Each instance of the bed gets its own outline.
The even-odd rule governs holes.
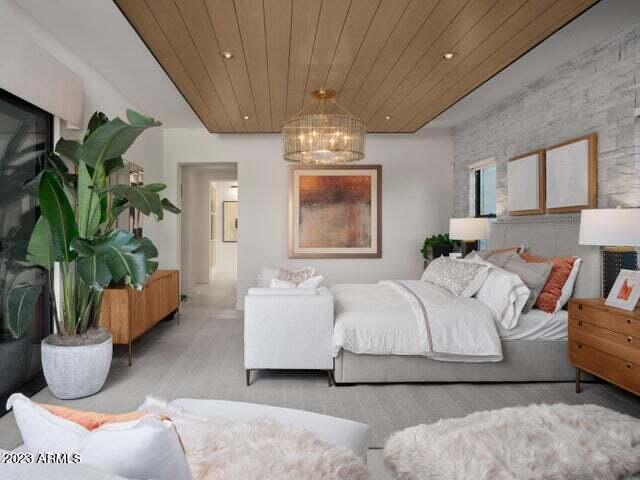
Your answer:
[[[358,323],[357,315],[367,311],[373,316],[366,321],[371,330],[384,329],[383,321],[375,323],[374,312],[381,313],[385,306],[384,290],[379,290],[378,303],[366,305],[358,299],[359,288],[376,288],[375,285],[338,285],[333,288],[336,306],[336,343],[344,348],[336,348],[334,376],[337,384],[411,382],[480,382],[533,381],[573,381],[576,371],[567,360],[567,310],[550,315],[534,310],[520,318],[517,327],[509,330],[498,328],[501,346],[501,359],[488,357],[474,361],[456,361],[452,357],[444,361],[417,354],[419,347],[412,343],[411,329],[397,322],[388,328],[393,329],[392,341],[402,343],[401,354],[371,354],[366,347],[366,342],[359,342],[359,347],[349,350],[349,337],[357,329],[344,327]],[[578,245],[579,215],[559,215],[540,217],[498,219],[492,224],[488,248],[499,248],[523,245],[531,252],[548,257],[575,255],[581,258],[582,262],[574,290],[574,297],[582,298],[600,296],[599,268],[600,260],[597,248]]]

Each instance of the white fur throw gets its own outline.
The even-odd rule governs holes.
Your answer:
[[[165,402],[148,397],[139,410],[166,416],[171,418],[180,436],[194,480],[297,480],[301,479],[318,480],[366,480],[368,476],[367,468],[359,457],[349,451],[329,445],[303,429],[284,427],[273,421],[264,420],[246,423],[233,421],[219,417],[208,417],[191,414],[181,408],[169,406]]]
[[[388,441],[384,449],[385,463],[397,479],[408,480],[470,479],[479,480],[582,480],[586,479],[615,480],[625,475],[640,472],[640,420],[595,405],[573,406],[558,404],[511,408],[475,413],[463,418],[442,420],[432,425],[419,425],[394,434]]]

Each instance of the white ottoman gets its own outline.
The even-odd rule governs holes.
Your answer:
[[[316,289],[292,288],[251,288],[245,298],[244,325],[244,357],[247,382],[249,386],[251,370],[258,369],[281,369],[322,370],[327,372],[330,386],[334,362],[333,355],[333,338],[334,314],[333,295],[326,287]]]

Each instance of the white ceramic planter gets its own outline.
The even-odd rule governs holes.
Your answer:
[[[60,399],[74,399],[86,397],[97,393],[103,386],[109,373],[112,357],[112,336],[107,340],[99,344],[75,346],[62,346],[52,345],[42,341],[42,362],[44,375],[50,390],[54,396]]]

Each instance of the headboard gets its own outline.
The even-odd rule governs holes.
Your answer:
[[[554,215],[541,217],[510,217],[498,218],[491,226],[490,231],[489,248],[499,248],[523,245],[531,253],[547,257],[575,255],[581,258],[582,262],[574,290],[573,296],[577,298],[586,298],[599,297],[601,291],[600,268],[600,253],[598,247],[578,245],[580,215]]]

